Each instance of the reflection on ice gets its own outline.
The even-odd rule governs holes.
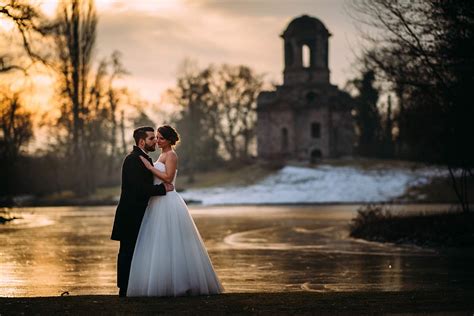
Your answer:
[[[367,241],[361,239],[345,238],[338,239],[333,227],[312,230],[299,227],[288,227],[289,232],[283,227],[269,227],[231,234],[224,238],[224,243],[234,249],[247,249],[299,251],[312,251],[330,253],[350,254],[359,255],[374,255],[387,256],[395,254],[398,256],[412,256],[418,254],[426,256],[437,255],[437,252],[433,249],[426,249],[415,246],[407,245],[396,245],[388,243],[387,244]],[[279,240],[288,240],[287,235],[293,233],[292,239],[294,243],[282,242],[276,242]],[[314,235],[313,238],[308,238],[307,235]]]
[[[348,225],[357,210],[357,205],[333,205],[329,206],[280,206],[192,207],[191,211],[218,274],[228,292],[322,291],[402,290],[443,288],[447,291],[452,288],[461,289],[474,287],[473,256],[472,252],[459,254],[438,253],[433,250],[409,246],[376,243],[348,238]],[[88,294],[116,294],[116,256],[119,243],[109,240],[115,207],[70,207],[66,208],[45,208],[14,210],[16,216],[24,219],[12,221],[12,225],[0,225],[0,296],[55,296],[67,290],[71,295]],[[428,206],[409,206],[410,210],[421,208],[426,210]]]
[[[25,214],[20,217],[16,217],[14,220],[4,223],[2,227],[0,227],[0,231],[5,231],[11,229],[23,229],[36,228],[51,225],[55,223],[51,218],[44,216],[37,216],[30,214]]]

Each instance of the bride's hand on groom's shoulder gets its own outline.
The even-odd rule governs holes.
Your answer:
[[[147,169],[151,169],[153,167],[151,163],[148,160],[141,156],[139,156],[139,157]]]
[[[165,188],[167,192],[173,191],[174,189],[174,185],[169,183],[164,183]]]

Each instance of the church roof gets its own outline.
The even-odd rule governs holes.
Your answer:
[[[307,15],[303,15],[296,18],[291,21],[285,31],[283,32],[282,37],[289,37],[303,35],[322,33],[327,36],[331,35],[326,27],[319,19]]]

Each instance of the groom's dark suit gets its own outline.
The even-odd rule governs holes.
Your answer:
[[[166,195],[166,190],[163,184],[157,185],[153,185],[153,175],[144,165],[139,157],[142,156],[151,162],[150,157],[145,154],[139,147],[134,146],[133,150],[125,159],[122,168],[122,183],[120,200],[116,212],[111,239],[120,241],[120,247],[117,264],[117,284],[120,289],[120,294],[124,295],[127,290],[130,268],[135,245],[143,217],[150,197],[160,195]]]

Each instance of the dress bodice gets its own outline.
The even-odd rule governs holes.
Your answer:
[[[166,168],[165,164],[159,161],[157,161],[154,163],[154,167],[160,171],[162,172],[166,172]],[[161,184],[162,182],[162,180],[155,176],[154,177],[154,184]],[[175,185],[177,174],[178,171],[176,170],[172,183],[175,187]]]

